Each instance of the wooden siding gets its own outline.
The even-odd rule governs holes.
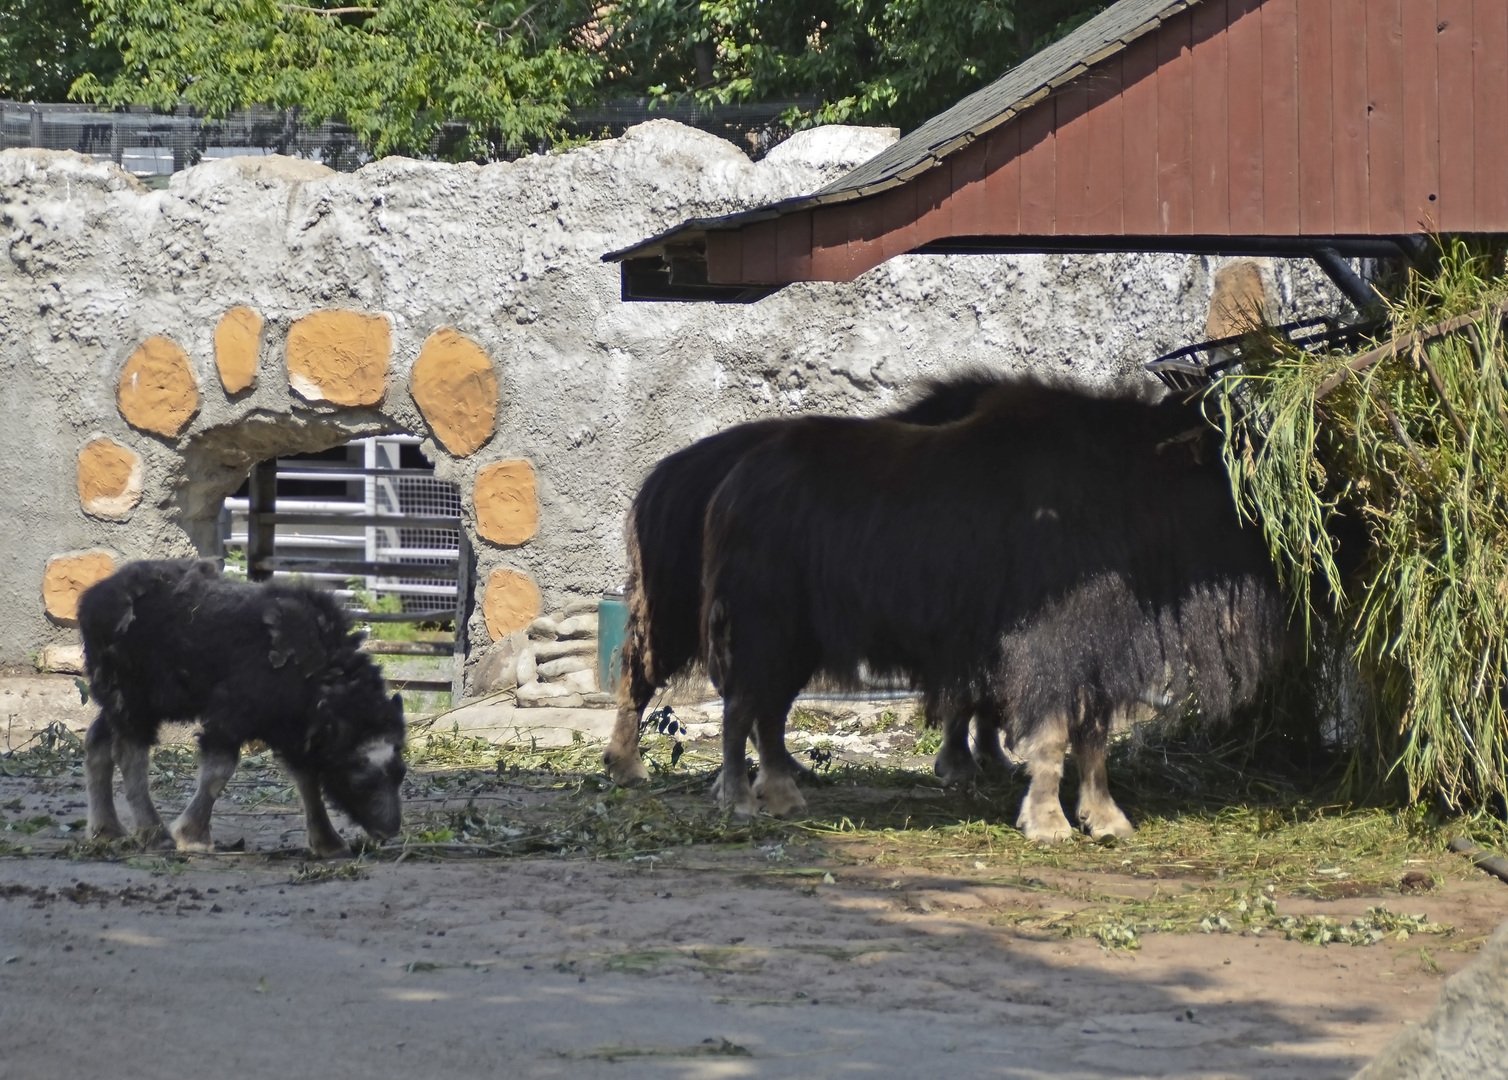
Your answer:
[[[708,280],[716,283],[780,283],[797,280],[849,280],[894,255],[951,237],[1145,237],[1152,247],[1180,237],[1257,237],[1394,236],[1424,231],[1508,233],[1508,145],[1499,118],[1508,113],[1508,0],[1202,0],[909,182],[861,199],[810,206],[778,226],[774,220],[707,232]]]

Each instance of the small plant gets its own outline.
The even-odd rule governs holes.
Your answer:
[[[641,731],[645,730],[655,732],[672,740],[668,769],[673,770],[681,759],[685,749],[682,737],[685,733],[685,726],[674,714],[672,707],[667,705],[649,713],[641,726]]]
[[[313,884],[337,880],[362,880],[369,876],[367,869],[359,861],[350,860],[336,863],[300,863],[288,880],[293,885]]]
[[[244,581],[248,579],[248,558],[245,548],[227,548],[224,552],[224,563],[223,576],[233,580]]]
[[[375,594],[367,589],[361,578],[350,578],[346,583],[352,602],[360,611],[377,615],[400,614],[404,611],[402,598],[394,593]],[[364,624],[369,636],[375,640],[400,642],[420,640],[421,632],[416,623],[379,621]]]
[[[1239,505],[1262,528],[1301,615],[1332,609],[1364,677],[1374,706],[1361,719],[1364,748],[1372,753],[1357,763],[1406,778],[1410,797],[1438,796],[1455,809],[1480,805],[1508,785],[1508,623],[1501,617],[1508,595],[1508,506],[1501,479],[1508,471],[1508,342],[1501,327],[1508,294],[1501,247],[1446,238],[1430,274],[1412,269],[1389,309],[1396,348],[1374,347],[1361,356],[1314,356],[1274,336],[1268,356],[1247,358],[1245,372],[1219,380],[1210,393],[1237,401],[1220,409],[1226,420],[1225,457]]]
[[[928,727],[921,730],[917,735],[914,746],[914,752],[919,755],[933,756],[940,751],[943,741],[943,733],[940,727]]]

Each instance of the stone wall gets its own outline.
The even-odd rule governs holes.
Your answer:
[[[885,147],[891,132],[829,128],[797,136],[756,164],[727,142],[664,120],[574,151],[482,167],[387,159],[349,175],[282,158],[213,162],[174,176],[167,190],[145,190],[119,169],[71,153],[0,151],[0,410],[4,555],[0,562],[0,665],[29,666],[45,646],[72,642],[77,593],[125,559],[218,551],[217,511],[256,461],[395,430],[419,433],[440,477],[460,484],[477,562],[473,657],[623,581],[622,516],[641,476],[661,456],[721,427],[763,415],[815,411],[867,414],[891,407],[916,379],[968,364],[1039,371],[1093,383],[1149,381],[1142,362],[1205,335],[1219,274],[1243,306],[1254,287],[1274,315],[1333,310],[1335,296],[1306,264],[1243,264],[1239,269],[1181,256],[900,257],[848,285],[793,286],[753,306],[621,303],[616,268],[599,257],[680,222],[812,190]]]

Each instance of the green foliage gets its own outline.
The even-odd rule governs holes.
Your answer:
[[[84,71],[94,71],[102,78],[113,78],[121,63],[116,49],[99,45],[92,39],[93,25],[84,0],[9,0],[0,7],[0,98],[46,102],[64,100],[72,81]]]
[[[991,80],[1108,5],[1102,0],[758,0],[567,0],[546,4],[516,0],[375,0],[357,7],[316,0],[307,5],[260,0],[52,0],[73,14],[69,39],[88,52],[54,66],[53,93],[71,81],[70,97],[107,105],[191,106],[214,118],[253,104],[293,109],[308,123],[342,119],[374,155],[401,154],[484,160],[512,151],[569,143],[569,112],[608,99],[639,96],[666,102],[690,96],[704,105],[799,100],[786,119],[795,126],[842,121],[913,126]],[[5,20],[0,15],[0,81],[6,78]],[[22,8],[52,8],[35,0],[22,0]]]
[[[571,106],[590,93],[600,60],[577,41],[590,8],[584,1],[534,5],[516,0],[423,0],[355,7],[318,2],[308,7],[265,0],[84,0],[96,22],[96,43],[117,47],[125,62],[118,74],[85,73],[72,85],[72,97],[113,105],[131,103],[170,109],[182,101],[215,117],[255,103],[298,110],[308,123],[341,118],[374,154],[425,154],[438,137],[442,156],[485,159],[511,147],[529,147],[556,139]]]
[[[401,596],[389,592],[378,596],[367,589],[361,578],[349,578],[346,583],[355,607],[361,611],[374,614],[398,614],[404,610]],[[370,638],[375,640],[392,641],[415,641],[421,638],[421,633],[416,623],[378,621],[362,624]]]
[[[793,107],[786,119],[797,127],[820,123],[878,123],[912,127],[1006,72],[1021,60],[1110,5],[1100,0],[722,0],[634,0],[604,10],[609,89],[667,99],[690,95],[706,105],[796,99],[811,103]]]
[[[1258,521],[1306,612],[1323,603],[1340,613],[1375,701],[1369,739],[1386,767],[1401,767],[1412,795],[1437,794],[1455,806],[1473,803],[1508,786],[1508,710],[1505,706],[1505,674],[1508,670],[1508,502],[1502,482],[1508,471],[1508,360],[1499,316],[1473,318],[1466,327],[1355,372],[1334,357],[1317,358],[1274,343],[1269,361],[1219,386],[1252,407],[1228,429],[1227,460],[1242,508]],[[1456,240],[1446,243],[1431,274],[1411,273],[1391,309],[1394,333],[1401,335],[1508,301],[1502,252]],[[1346,529],[1366,534],[1359,567],[1342,566],[1334,537]]]

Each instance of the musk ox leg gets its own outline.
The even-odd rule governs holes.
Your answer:
[[[166,835],[162,821],[151,798],[148,773],[150,752],[150,745],[118,735],[113,738],[112,750],[114,761],[122,774],[124,794],[138,834],[145,842],[163,841]]]
[[[946,786],[967,786],[978,780],[979,768],[969,746],[969,713],[965,710],[951,710],[943,720],[943,741],[934,763],[934,772]]]
[[[293,779],[305,812],[308,846],[311,854],[317,858],[339,857],[349,855],[351,851],[330,820],[323,801],[317,777],[311,772],[293,766],[284,763]]]
[[[1003,716],[994,704],[980,704],[975,712],[973,759],[980,771],[987,776],[1001,776],[1011,771],[1011,766],[1002,747],[1002,735],[1004,731]]]
[[[746,766],[746,753],[747,743],[753,728],[754,715],[750,703],[741,698],[727,698],[725,702],[723,726],[723,763],[713,791],[722,807],[737,816],[752,817],[757,811],[756,797],[750,783]]]
[[[784,739],[786,717],[789,706],[761,708],[755,731],[760,766],[753,790],[761,809],[775,817],[793,816],[806,810],[806,800],[797,787],[796,778],[806,772],[787,750]]]
[[[1043,718],[1033,731],[1021,740],[1018,751],[1025,760],[1030,780],[1017,820],[1017,825],[1030,840],[1051,843],[1062,841],[1071,836],[1073,831],[1063,811],[1060,798],[1060,789],[1065,753],[1068,742],[1068,722],[1065,716],[1058,714]]]
[[[1105,750],[1105,741],[1102,735],[1087,734],[1074,740],[1074,747],[1079,769],[1080,779],[1077,817],[1081,826],[1095,839],[1110,837],[1124,838],[1133,835],[1134,828],[1109,794]]]
[[[180,816],[171,824],[169,831],[178,850],[208,852],[213,850],[210,826],[211,813],[214,803],[235,771],[239,757],[239,749],[234,747],[205,746],[201,744],[198,772],[198,786],[195,794]]]
[[[90,836],[111,839],[123,837],[127,834],[117,815],[113,791],[114,764],[112,746],[113,732],[102,713],[90,726],[85,737],[85,770],[88,807],[88,831]]]
[[[655,688],[645,670],[642,644],[631,626],[622,646],[622,674],[618,690],[618,712],[611,736],[603,755],[605,769],[610,779],[619,784],[631,785],[648,779],[648,772],[639,754],[640,731],[644,711],[651,699]]]

